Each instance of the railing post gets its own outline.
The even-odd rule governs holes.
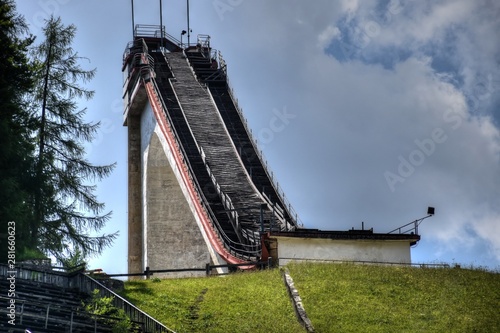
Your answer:
[[[210,274],[210,263],[207,263],[205,268],[206,270],[206,275],[209,276]]]
[[[23,300],[21,307],[20,321],[20,325],[22,325],[23,319],[24,310],[24,306],[25,302]]]
[[[261,204],[260,207],[260,229],[262,235],[264,232],[264,209],[266,205],[265,204]]]
[[[48,325],[48,320],[49,314],[50,304],[47,305],[47,306],[45,322],[45,329],[47,329]]]
[[[151,275],[150,268],[151,267],[147,266],[145,272],[144,272],[146,276],[146,279],[149,279],[150,275]]]

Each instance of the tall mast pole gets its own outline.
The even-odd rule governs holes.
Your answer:
[[[188,48],[190,44],[190,15],[189,0],[187,0],[187,32],[188,44]]]
[[[132,17],[132,35],[134,38],[135,31],[134,14],[134,0],[131,0]]]
[[[164,34],[163,29],[162,12],[162,0],[160,0],[160,27],[161,43],[160,42],[162,48],[163,46],[163,40]]]

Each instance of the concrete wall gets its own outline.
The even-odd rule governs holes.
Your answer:
[[[186,268],[203,268],[206,263],[224,264],[225,262],[215,253],[210,244],[201,224],[195,215],[193,205],[188,196],[185,184],[181,182],[180,174],[166,140],[156,120],[150,104],[146,103],[139,116],[128,119],[129,133],[129,272],[143,272],[148,265],[151,270]],[[206,272],[181,272],[177,273],[157,274],[153,276],[181,277],[204,275]]]
[[[411,263],[410,245],[408,241],[362,240],[340,240],[309,238],[281,237],[276,237],[277,241],[277,253],[280,266],[285,265],[292,260],[331,260],[354,261],[369,261],[399,263]]]
[[[210,256],[205,242],[173,171],[169,164],[157,135],[153,133],[148,149],[145,177],[145,203],[144,207],[145,221],[145,256],[144,265],[153,270],[158,269],[193,268],[201,268],[210,261]],[[204,275],[204,272],[187,272],[183,273],[169,273],[169,276],[187,276]]]

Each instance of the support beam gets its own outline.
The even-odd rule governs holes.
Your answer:
[[[142,200],[141,196],[142,192],[141,159],[141,142],[140,115],[129,116],[127,121],[128,131],[128,273],[139,273],[143,271],[143,256],[142,252],[143,246],[142,241],[143,237],[142,216]]]

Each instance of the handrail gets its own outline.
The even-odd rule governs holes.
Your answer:
[[[180,47],[182,43],[177,38],[171,35],[166,32],[165,26],[141,24],[137,24],[134,29],[134,37],[148,37],[159,38],[164,37]]]
[[[394,233],[394,232],[398,231],[399,234],[402,234],[413,233],[418,236],[418,227],[423,220],[432,216],[434,214],[429,214],[429,215],[419,219],[413,221],[388,232],[388,234]],[[413,225],[413,227],[408,228],[406,228],[410,226]],[[406,229],[403,232],[402,229]]]
[[[201,146],[196,143],[196,147],[201,157],[210,179],[211,179],[215,189],[221,198],[221,201],[227,212],[231,212],[231,216],[234,220],[234,223],[238,224],[238,216],[230,198],[222,189],[220,185],[217,181],[208,164],[205,159],[205,154]],[[170,115],[167,111],[165,116],[167,117],[175,139],[177,146],[179,146],[183,156],[187,156],[183,146],[179,141],[179,136]],[[217,227],[227,241],[241,247],[247,247],[253,245],[236,242],[230,239],[223,230],[219,223],[217,222]],[[187,162],[191,179],[195,180],[197,188],[200,189],[201,187],[196,178],[190,162],[186,157],[182,159]],[[197,190],[198,194],[205,202],[209,210],[213,221],[217,221],[215,214],[212,212],[207,200],[202,191]],[[164,109],[167,110],[166,104],[162,97],[161,93],[156,93]],[[155,79],[153,83],[157,92],[159,92],[159,88]],[[260,250],[253,250],[253,254],[257,255]],[[166,63],[172,73],[170,65],[167,60]],[[254,246],[258,249],[260,249],[260,244]]]
[[[275,180],[273,176],[273,172],[269,170],[270,168],[268,163],[263,154],[262,150],[258,150],[258,144],[257,140],[253,137],[252,132],[248,125],[248,123],[238,103],[238,99],[236,98],[227,73],[227,66],[225,61],[220,50],[218,52],[217,50],[218,62],[225,76],[227,87],[228,92],[239,115],[242,123],[248,135],[253,148],[262,165],[264,170],[271,181],[271,184],[275,187],[275,191],[284,205],[285,205],[284,209],[287,209],[292,220],[295,217],[295,221],[291,220],[294,222],[295,226],[303,226],[303,222],[299,219],[298,214],[292,206],[288,199],[286,198],[283,190],[279,188],[279,183]]]
[[[91,277],[80,273],[77,280],[77,286],[81,292],[92,293],[95,289],[99,290],[100,297],[112,297],[114,306],[123,310],[132,321],[143,323],[145,333],[162,333],[167,332],[176,333],[143,311],[138,308],[130,302]]]
[[[178,142],[176,137],[175,139],[175,135],[172,131],[172,135],[169,136],[171,140],[175,141],[171,144],[176,146],[170,148],[178,150],[177,155],[174,150],[174,157],[177,156],[181,160],[176,162],[181,168],[181,177],[182,175],[182,171],[187,172],[183,180],[192,184],[193,186],[189,186],[189,184],[186,184],[191,191],[193,198],[192,198],[195,202],[195,206],[197,209],[201,209],[204,213],[198,212],[196,213],[201,217],[202,221],[204,220],[203,215],[207,214],[207,210],[198,190],[194,185],[195,183],[194,179],[190,171],[189,172],[189,167],[184,156],[182,156],[182,146]],[[151,82],[146,83],[146,87],[148,94],[155,94],[151,98],[156,98],[157,102],[161,103],[160,97],[156,90],[159,89],[154,84],[154,80],[149,81]],[[218,234],[212,236],[209,232],[208,235],[212,243],[212,237],[217,237],[219,240],[213,240],[215,243],[215,247],[222,245],[222,249],[226,249],[226,247],[223,241],[222,243],[216,229],[206,226],[212,231]],[[230,261],[232,256],[231,252],[228,252],[225,259]],[[164,131],[169,131],[172,129],[169,124],[164,126],[168,126],[171,128]],[[169,123],[168,117],[163,118]],[[148,87],[151,87],[151,93]],[[196,206],[197,203],[201,206]],[[209,223],[213,225],[210,220]],[[238,260],[235,256],[234,259]],[[168,136],[168,133],[164,134]],[[224,256],[221,252],[220,254]]]

